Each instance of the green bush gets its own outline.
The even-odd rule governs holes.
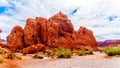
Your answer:
[[[120,55],[120,46],[116,46],[118,47],[108,47],[104,49],[103,48],[103,52],[104,52],[109,56],[111,56]]]
[[[93,54],[93,52],[91,51],[81,50],[75,53],[80,56]]]
[[[86,51],[86,54],[89,55],[93,54],[93,51]]]
[[[47,52],[47,55],[48,57],[52,57],[54,54],[50,52]]]
[[[3,63],[4,61],[4,59],[2,58],[0,58],[0,63]]]
[[[38,54],[36,54],[32,57],[34,58],[37,59],[35,58],[41,59],[45,58],[44,57]]]
[[[0,54],[3,54],[3,50],[0,49]]]
[[[86,55],[85,50],[81,50],[75,53],[78,55],[81,56]]]
[[[12,52],[10,52],[9,54],[8,52],[7,58],[10,59],[14,59],[16,56],[16,54]]]
[[[7,58],[10,59],[16,59],[14,58],[21,60],[22,58],[21,57],[16,55],[14,52],[11,52],[7,54]]]
[[[71,58],[72,54],[72,52],[70,50],[62,48],[59,48],[56,52],[56,56],[59,58]]]

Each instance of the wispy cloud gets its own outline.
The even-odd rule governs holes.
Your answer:
[[[2,38],[5,38],[10,32],[13,26],[18,25],[22,26],[24,29],[25,22],[27,18],[32,17],[30,18],[35,18],[37,16],[47,17],[48,18],[53,15],[61,11],[66,14],[68,15],[72,22],[76,30],[80,27],[78,26],[84,26],[92,30],[93,30],[94,33],[97,39],[97,40],[114,39],[120,39],[120,34],[119,36],[120,30],[120,23],[119,25],[120,19],[120,0],[76,0],[78,1],[74,0],[39,0],[0,0],[0,8],[3,8],[1,9],[0,10],[0,27],[3,31],[2,36]]]

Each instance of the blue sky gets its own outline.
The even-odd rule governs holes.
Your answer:
[[[41,16],[44,17],[48,18],[53,15],[61,11],[67,15],[72,22],[74,26],[75,30],[76,30],[81,26],[87,27],[89,29],[93,30],[95,36],[98,41],[100,41],[108,39],[120,39],[120,4],[120,0],[0,0],[0,28],[3,30],[3,34],[2,32],[1,37],[5,39],[6,37],[10,32],[13,27],[13,26],[18,25],[22,26],[24,29],[25,22],[27,18],[33,18]]]

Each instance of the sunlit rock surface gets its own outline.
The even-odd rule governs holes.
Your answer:
[[[67,17],[66,15],[60,12],[57,14],[56,14],[48,19],[41,17],[37,17],[34,19],[28,18],[26,22],[26,24],[23,30],[22,28],[18,26],[13,28],[13,29],[9,35],[8,34],[7,40],[7,44],[8,46],[13,48],[13,50],[16,49],[20,48],[24,51],[28,50],[29,52],[32,48],[33,47],[38,46],[38,44],[43,45],[46,47],[58,48],[61,47],[73,50],[79,50],[83,49],[92,50],[96,50],[98,45],[97,44],[97,43],[92,31],[86,28],[81,26],[77,31],[75,31],[71,22]],[[38,49],[39,51],[43,49],[44,47],[43,48],[39,47],[41,48],[38,47]],[[34,47],[33,49],[35,50]]]

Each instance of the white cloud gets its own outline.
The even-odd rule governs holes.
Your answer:
[[[93,30],[94,33],[97,39],[97,40],[114,39],[120,39],[120,35],[118,35],[118,34],[120,30],[120,23],[119,25],[120,19],[120,0],[76,0],[78,1],[74,0],[0,0],[0,6],[6,6],[7,8],[7,9],[4,14],[0,15],[0,28],[2,28],[3,29],[2,38],[5,38],[10,32],[13,26],[18,25],[23,26],[23,28],[25,24],[25,20],[30,17],[33,18],[35,18],[37,16],[47,17],[48,18],[53,15],[61,11],[69,16],[69,17],[72,21],[73,25],[74,25],[75,29],[79,28],[79,26],[84,26],[92,30]],[[109,21],[109,17],[111,16],[116,16],[118,17],[111,21]],[[75,8],[79,8],[76,13],[72,14],[71,13]],[[116,34],[117,31],[117,36]]]
[[[7,6],[8,4],[8,0],[0,0],[0,6]]]

